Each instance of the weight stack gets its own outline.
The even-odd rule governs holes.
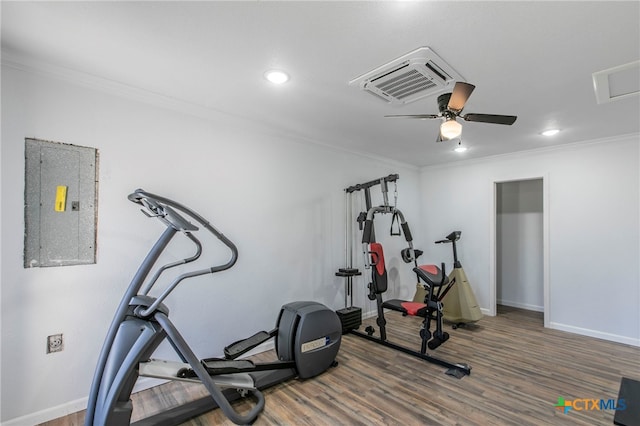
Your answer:
[[[342,325],[342,333],[344,334],[352,330],[359,328],[362,323],[362,312],[361,308],[357,307],[347,307],[336,311]]]

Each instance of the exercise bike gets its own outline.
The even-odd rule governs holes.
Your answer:
[[[454,231],[441,240],[435,241],[435,244],[452,244],[453,256],[454,261],[452,270],[448,277],[449,281],[453,284],[446,292],[441,293],[441,298],[443,305],[443,318],[446,322],[451,323],[453,330],[482,319],[483,315],[478,304],[474,293],[470,285],[461,263],[458,257],[456,243],[461,238],[461,231]],[[414,301],[422,300],[425,296],[425,291],[418,288],[414,297]]]
[[[236,263],[238,252],[235,244],[194,211],[169,199],[138,189],[127,198],[131,201],[142,206],[142,212],[161,221],[166,228],[142,263],[122,298],[107,334],[95,371],[85,418],[85,426],[119,426],[130,424],[133,407],[130,396],[138,376],[202,383],[209,392],[209,396],[134,423],[138,425],[177,425],[217,407],[235,424],[248,424],[253,422],[264,408],[265,401],[261,390],[297,376],[302,379],[313,377],[333,366],[341,343],[341,325],[336,313],[319,303],[302,301],[285,304],[281,309],[274,329],[268,332],[263,331],[225,347],[223,359],[211,358],[200,361],[169,318],[169,310],[163,302],[179,284],[188,279],[229,269]],[[195,235],[201,229],[191,222],[194,221],[225,245],[232,252],[229,260],[225,263],[177,274],[158,297],[152,297],[149,292],[158,282],[161,275],[173,268],[189,264],[200,258],[203,252],[203,245]],[[194,246],[195,252],[191,256],[158,267],[148,280],[156,262],[177,233],[184,235]],[[271,338],[275,339],[278,361],[260,364],[239,357]],[[157,360],[151,358],[154,351],[166,338],[182,362]],[[232,408],[231,401],[251,396],[256,402],[244,416]]]

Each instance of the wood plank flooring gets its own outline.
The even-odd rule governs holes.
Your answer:
[[[455,330],[445,327],[451,336],[450,340],[433,352],[434,356],[450,361],[470,364],[472,368],[471,375],[458,379],[444,374],[444,368],[351,335],[344,335],[338,359],[339,365],[316,378],[303,381],[292,380],[265,391],[266,403],[265,410],[256,421],[256,425],[533,425],[612,425],[613,410],[571,410],[566,414],[554,407],[560,396],[566,399],[617,399],[621,376],[640,380],[640,348],[543,328],[543,314],[500,306],[498,317],[485,317],[473,325]],[[170,406],[206,395],[201,385],[173,382],[132,395],[135,421]],[[387,315],[389,340],[415,349],[419,348],[419,320],[391,312]],[[219,409],[183,424],[190,426],[220,424],[231,425]],[[83,425],[84,412],[79,412],[63,418],[42,424],[48,426]],[[243,413],[250,408],[249,402],[237,402],[234,406]],[[273,359],[274,354],[268,352],[257,356],[262,360]],[[374,325],[375,318],[365,321]]]

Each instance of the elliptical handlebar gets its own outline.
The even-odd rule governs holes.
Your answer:
[[[161,303],[183,280],[197,276],[222,271],[230,268],[237,262],[238,250],[234,243],[215,228],[204,218],[194,211],[170,199],[138,189],[128,196],[128,200],[143,206],[142,212],[149,217],[155,217],[162,221],[166,228],[140,266],[121,300],[110,326],[99,356],[90,391],[85,418],[85,426],[93,426],[104,424],[104,420],[114,408],[116,397],[121,397],[120,392],[125,392],[131,378],[137,379],[139,372],[132,370],[148,349],[146,345],[158,345],[161,339],[169,337],[172,345],[184,362],[188,362],[196,371],[217,404],[235,424],[251,424],[264,408],[265,401],[263,395],[257,388],[250,391],[257,403],[244,415],[237,412],[227,400],[195,355],[169,320],[167,314],[158,308]],[[200,230],[191,220],[210,232],[231,251],[230,259],[224,263],[178,275],[157,298],[150,298],[140,303],[135,300],[154,265],[177,232],[181,232],[195,244],[195,253],[183,259],[169,263],[159,268],[143,290],[142,294],[149,292],[164,271],[177,266],[196,261],[202,253],[202,244],[192,233]],[[128,335],[116,341],[120,329],[129,316],[131,306],[135,316],[144,320],[152,316],[157,323],[161,325],[161,331],[154,327],[145,329],[141,327],[131,342],[127,341]],[[147,306],[147,300],[154,300]],[[128,374],[126,381],[122,374]],[[129,350],[125,357],[124,350]],[[121,421],[125,417],[118,417]]]
[[[210,232],[226,246],[231,250],[231,257],[226,263],[199,270],[184,273],[174,279],[171,283],[153,303],[144,309],[140,308],[138,314],[144,317],[152,314],[175,288],[185,279],[207,274],[218,272],[231,268],[236,262],[238,257],[238,250],[234,243],[215,228],[204,218],[194,211],[183,205],[167,198],[150,193],[138,188],[128,196],[129,200],[143,206],[142,212],[149,217],[157,217],[167,226],[184,233],[195,243],[198,248],[196,258],[200,256],[201,247],[199,241],[190,232],[200,230],[177,211],[180,211],[193,219]],[[145,293],[149,291],[155,282],[156,276],[145,289]],[[184,263],[186,260],[165,266],[169,267]],[[161,273],[166,268],[162,268],[157,272]]]
[[[230,249],[231,253],[231,257],[228,262],[222,265],[212,266],[209,270],[211,273],[229,269],[236,263],[238,256],[238,250],[234,243],[214,227],[203,217],[196,212],[181,204],[167,198],[147,192],[142,189],[137,189],[127,198],[134,203],[141,204],[147,211],[142,208],[142,212],[149,217],[158,217],[162,222],[180,232],[187,232],[196,231],[199,229],[176,211],[177,209],[192,218],[205,228]]]

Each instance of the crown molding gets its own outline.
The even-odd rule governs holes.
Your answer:
[[[537,154],[542,154],[550,152],[565,151],[581,149],[591,146],[630,140],[634,140],[640,144],[640,132],[637,133],[632,133],[581,141],[572,142],[556,145],[542,147],[519,151],[476,158],[463,160],[435,165],[431,165],[420,167],[421,171],[479,164],[490,162],[498,160],[515,159],[526,157]]]
[[[2,66],[46,77],[53,78],[72,84],[95,90],[112,95],[209,121],[233,123],[246,129],[247,125],[256,127],[259,131],[271,136],[284,139],[298,143],[315,145],[340,153],[346,153],[378,162],[395,167],[402,167],[412,170],[419,171],[420,167],[410,164],[370,154],[347,149],[304,135],[293,133],[285,129],[278,129],[261,122],[243,116],[231,114],[227,112],[151,91],[80,71],[51,64],[29,57],[2,50],[0,54],[0,59]]]

